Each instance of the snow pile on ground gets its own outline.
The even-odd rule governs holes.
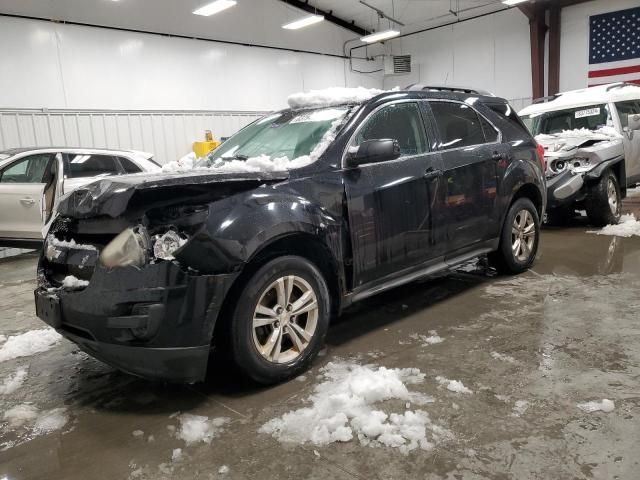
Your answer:
[[[385,90],[375,89],[369,89],[362,87],[348,88],[350,87],[332,87],[320,90],[312,90],[308,92],[300,92],[293,94],[288,97],[288,103],[291,108],[304,108],[323,107],[348,104],[361,103],[385,92]]]
[[[608,399],[604,399],[600,402],[596,401],[592,401],[584,403],[578,404],[577,407],[582,410],[588,413],[592,413],[598,411],[602,411],[606,413],[612,412],[615,407],[614,401]]]
[[[31,427],[34,434],[46,434],[64,427],[68,421],[68,417],[65,408],[57,408],[43,412],[39,412],[37,408],[29,404],[21,404],[13,407],[5,412],[3,416],[3,420],[7,421],[10,427],[16,428],[24,426]]]
[[[461,381],[455,380],[451,380],[441,376],[437,376],[436,379],[440,384],[446,386],[447,390],[457,393],[472,394],[473,392],[469,388],[465,387]]]
[[[223,465],[218,469],[218,473],[220,474],[224,474],[228,473],[230,469],[229,468],[227,465]]]
[[[37,434],[44,434],[61,429],[65,426],[68,421],[68,417],[65,412],[66,412],[66,408],[57,408],[43,413],[38,416],[34,425],[34,432]]]
[[[517,400],[514,405],[513,412],[513,416],[517,416],[518,417],[525,413],[526,411],[529,407],[529,402],[525,400]]]
[[[0,395],[5,395],[10,394],[14,392],[21,387],[25,380],[27,376],[27,368],[19,368],[13,375],[7,376],[1,385],[0,383]]]
[[[89,285],[89,281],[79,279],[73,275],[69,275],[64,278],[62,284],[62,288],[69,289],[76,289],[83,288]]]
[[[182,449],[178,448],[174,449],[173,448],[172,455],[172,459],[171,457],[172,462],[177,462],[181,460],[182,458]]]
[[[516,361],[513,357],[493,351],[491,352],[490,353],[491,357],[497,360],[509,363],[516,363]]]
[[[588,231],[588,233],[594,233],[598,235],[607,235],[623,237],[640,236],[640,222],[636,219],[634,214],[627,214],[621,216],[619,223],[616,225],[608,225],[597,231]]]
[[[180,429],[178,430],[177,437],[185,441],[188,445],[199,442],[203,442],[208,444],[224,430],[223,426],[231,420],[226,417],[220,417],[209,420],[207,416],[203,416],[188,414],[183,414],[178,417],[180,424]]]
[[[419,410],[388,414],[374,407],[376,403],[394,400],[424,404],[433,400],[410,390],[406,386],[423,383],[425,375],[415,368],[391,369],[369,365],[361,365],[351,362],[330,362],[321,371],[324,381],[314,387],[314,392],[308,399],[310,406],[291,411],[264,424],[259,431],[271,435],[283,443],[311,443],[315,445],[325,445],[336,442],[347,442],[357,438],[362,445],[394,447],[405,453],[417,448],[428,449],[434,445],[427,437],[427,430],[431,430],[433,442],[450,436],[449,432],[433,423],[426,412]]]
[[[24,333],[9,337],[6,341],[0,348],[0,362],[44,352],[48,350],[58,343],[62,337],[52,328],[47,328],[43,329],[33,330]]]
[[[409,336],[414,340],[417,340],[421,342],[423,347],[441,343],[445,340],[437,334],[437,331],[433,330],[429,330],[429,336],[424,335],[420,334],[413,334]]]

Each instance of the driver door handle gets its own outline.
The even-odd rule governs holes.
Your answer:
[[[35,200],[34,199],[29,197],[25,197],[25,198],[20,199],[20,201],[23,205],[28,206],[35,204]]]
[[[425,172],[423,176],[424,176],[425,179],[429,180],[441,177],[443,175],[443,171],[439,169],[434,169],[433,167],[429,167]]]

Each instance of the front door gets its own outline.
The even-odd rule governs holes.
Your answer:
[[[439,232],[434,213],[434,205],[440,191],[442,167],[438,153],[429,152],[429,144],[420,108],[418,102],[398,102],[380,107],[361,126],[351,143],[350,148],[356,147],[365,140],[393,138],[400,143],[401,157],[391,161],[362,165],[357,168],[345,171],[345,187],[347,196],[353,256],[354,285],[357,287],[419,264],[442,254],[442,244],[438,237]]]
[[[616,103],[616,107],[623,133],[623,142],[625,158],[625,165],[627,181],[627,186],[632,186],[640,182],[640,131],[629,131],[628,126],[628,115],[640,114],[640,100],[630,100]]]
[[[4,168],[0,173],[0,237],[16,239],[41,239],[44,220],[44,211],[46,207],[44,200],[45,182],[49,166],[54,154],[33,154],[19,159]]]
[[[444,165],[444,173],[445,195],[443,207],[443,217],[447,227],[447,252],[453,254],[467,248],[471,249],[478,243],[493,237],[499,229],[497,213],[497,163],[506,159],[508,153],[499,142],[499,132],[483,117],[468,105],[456,102],[433,101],[429,103],[439,135],[438,147],[441,152]]]

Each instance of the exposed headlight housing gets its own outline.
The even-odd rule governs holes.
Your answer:
[[[110,268],[117,267],[132,266],[141,267],[145,265],[148,259],[149,242],[149,237],[144,227],[138,225],[138,227],[126,229],[113,239],[102,251],[100,255],[100,263],[105,266]]]
[[[169,230],[161,235],[157,235],[154,237],[153,252],[155,258],[163,260],[174,260],[174,253],[187,242],[187,239],[182,238],[175,230]]]

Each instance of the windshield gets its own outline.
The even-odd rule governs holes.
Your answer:
[[[280,165],[286,164],[293,168],[304,166],[316,160],[332,140],[335,129],[343,121],[350,107],[339,107],[297,111],[290,110],[270,115],[253,123],[230,138],[200,161],[197,166],[210,167],[223,166],[227,163],[240,161],[252,164],[259,160],[263,162],[274,162]]]
[[[607,104],[599,104],[597,105],[587,106],[541,113],[521,116],[524,123],[534,136],[541,134],[556,134],[568,130],[584,129],[591,130],[597,130],[603,127],[613,125],[609,110]]]

